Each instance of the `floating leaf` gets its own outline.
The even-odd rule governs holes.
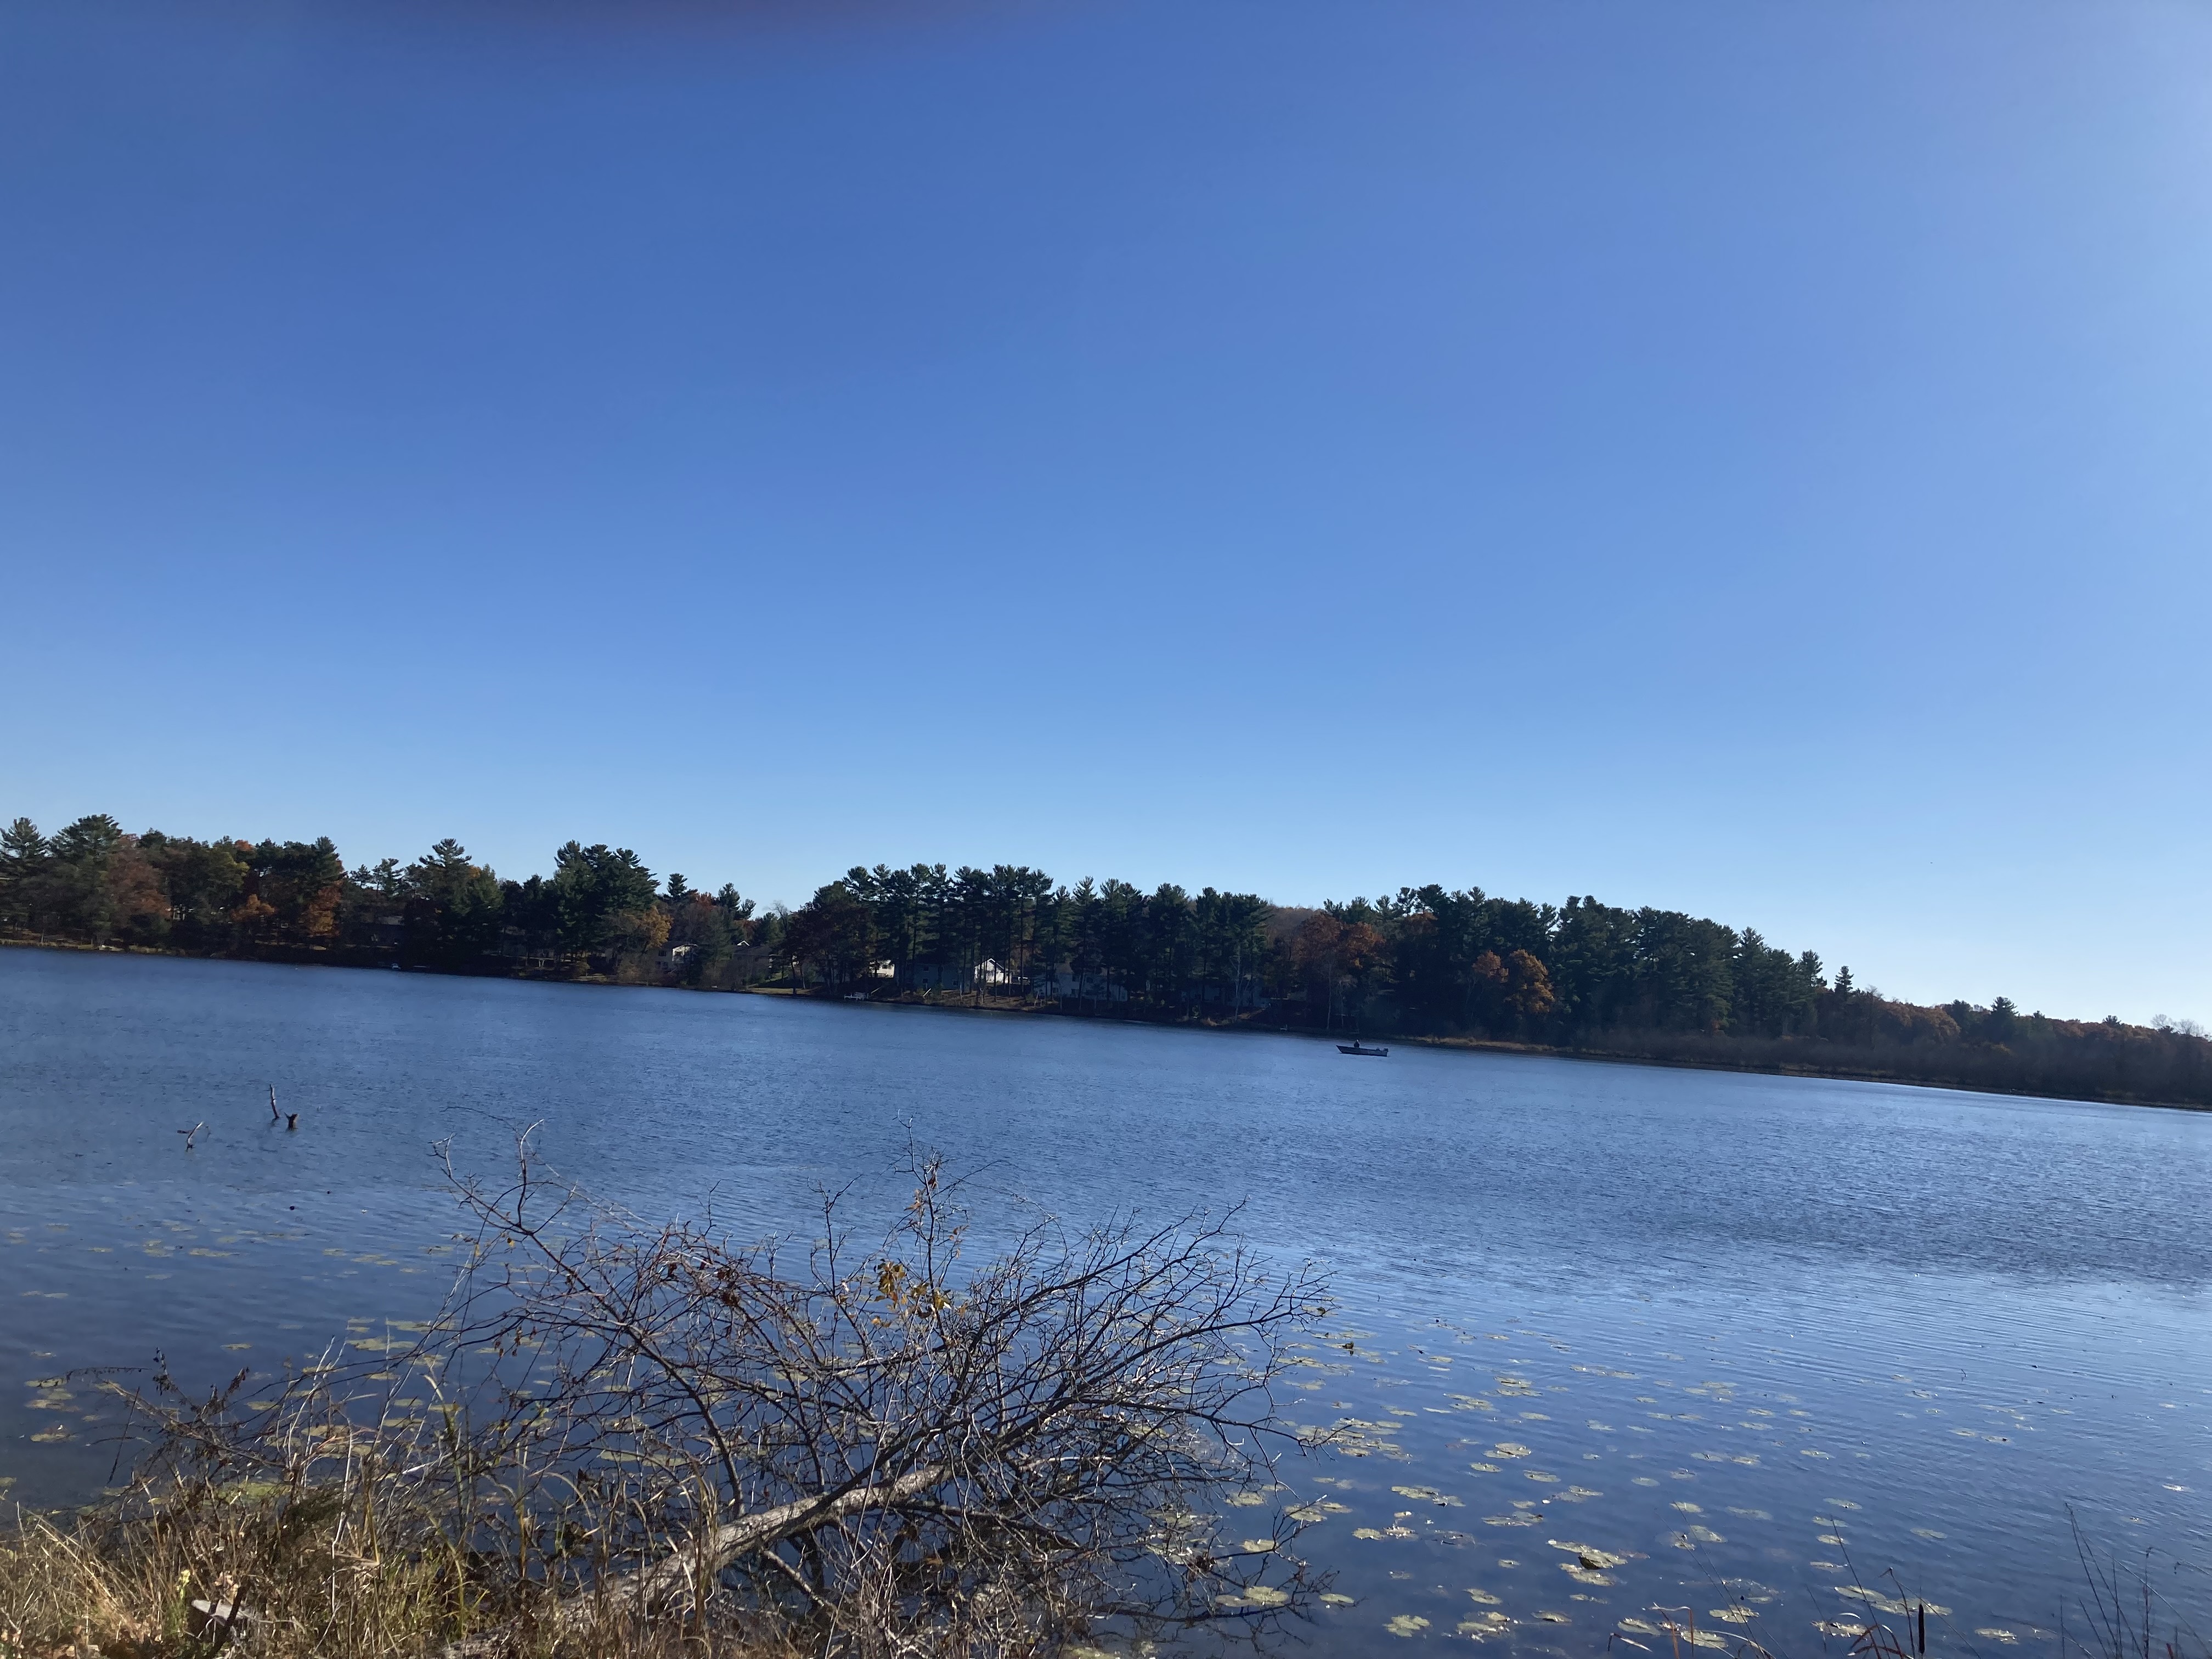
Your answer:
[[[1274,1607],[1287,1604],[1291,1599],[1290,1594],[1285,1590],[1264,1585],[1254,1585],[1246,1588],[1238,1597],[1223,1598],[1223,1605],[1246,1605],[1259,1607]]]
[[[1729,1644],[1729,1640],[1717,1632],[1708,1630],[1699,1630],[1668,1623],[1664,1627],[1667,1633],[1696,1648],[1725,1650]]]
[[[1912,1611],[1915,1607],[1924,1605],[1926,1613],[1934,1616],[1946,1616],[1951,1612],[1951,1608],[1931,1602],[1910,1604],[1887,1596],[1869,1587],[1856,1585],[1850,1586],[1835,1586],[1838,1594],[1864,1601],[1882,1612],[1896,1616],[1902,1616]]]
[[[1394,1486],[1390,1490],[1401,1495],[1440,1506],[1462,1507],[1462,1499],[1438,1492],[1434,1488],[1423,1486]]]
[[[1402,1638],[1412,1638],[1430,1626],[1430,1621],[1425,1618],[1413,1615],[1400,1614],[1389,1620],[1385,1627],[1391,1634]]]
[[[1625,1565],[1628,1557],[1602,1550],[1592,1546],[1576,1542],[1550,1540],[1550,1547],[1574,1555],[1581,1567],[1594,1571]]]

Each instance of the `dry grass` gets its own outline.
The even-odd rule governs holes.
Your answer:
[[[96,1653],[114,1659],[206,1659],[219,1650],[261,1659],[394,1659],[458,1650],[605,1658],[787,1659],[796,1650],[764,1626],[670,1619],[627,1623],[611,1620],[576,1626],[520,1618],[526,1598],[509,1598],[501,1607],[472,1607],[465,1564],[410,1549],[406,1537],[380,1539],[365,1505],[333,1491],[307,1494],[191,1492],[180,1487],[164,1494],[139,1493],[137,1504],[89,1513],[70,1522],[25,1514],[0,1540],[0,1659],[72,1659]],[[233,1640],[205,1623],[204,1607],[238,1601],[252,1611]],[[492,1613],[505,1615],[496,1645],[466,1641],[465,1633]]]
[[[93,1647],[109,1654],[159,1651],[151,1645],[165,1622],[157,1610],[173,1587],[159,1584],[149,1563],[112,1559],[94,1538],[62,1531],[42,1516],[28,1516],[0,1542],[0,1654],[10,1659],[27,1655],[69,1655]]]

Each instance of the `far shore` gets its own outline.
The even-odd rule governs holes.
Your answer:
[[[1649,1045],[1616,1048],[1550,1045],[1461,1035],[1406,1032],[1373,1027],[1324,1029],[1267,1020],[1264,1010],[1234,1020],[1194,1017],[1172,1020],[1117,1015],[1044,1004],[1024,997],[912,992],[860,997],[842,991],[761,982],[737,987],[691,986],[662,980],[622,980],[606,975],[469,974],[386,961],[352,960],[333,952],[290,949],[250,956],[198,952],[142,945],[118,945],[17,936],[0,938],[0,946],[89,955],[119,955],[419,974],[440,977],[499,978],[546,984],[765,996],[818,1003],[999,1017],[1043,1017],[1173,1029],[1346,1041],[1354,1038],[1392,1045],[1637,1066],[1880,1084],[1987,1095],[2197,1112],[2212,1110],[2212,1103],[2148,1097],[2116,1091],[2097,1093],[2008,1085],[2004,1082],[1913,1072],[1850,1058],[1712,1052],[1722,1045],[1750,1047],[1748,1041],[1658,1033]],[[1820,1040],[1776,1039],[1759,1042],[1762,1048],[1798,1042],[1808,1048]]]

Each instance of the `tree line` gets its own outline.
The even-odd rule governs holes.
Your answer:
[[[2033,1091],[2212,1103],[2212,1045],[2191,1022],[2080,1022],[2022,1012],[2007,999],[1923,1006],[1884,997],[1808,951],[1791,954],[1755,931],[1649,906],[1629,910],[1577,895],[1556,906],[1434,884],[1308,908],[1278,906],[1254,894],[1085,878],[1069,886],[1029,866],[854,867],[794,910],[655,875],[632,850],[570,842],[556,851],[551,874],[504,879],[447,839],[415,860],[347,868],[331,839],[285,842],[125,833],[112,817],[94,814],[49,836],[20,817],[0,833],[0,927],[15,937],[215,954],[730,989],[766,985],[803,994],[1045,1007],[1129,1018],[1205,1021],[1500,1042],[1663,1060],[1849,1073]]]

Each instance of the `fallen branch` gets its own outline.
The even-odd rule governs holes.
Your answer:
[[[200,1489],[270,1491],[301,1506],[327,1492],[341,1508],[334,1537],[366,1560],[417,1562],[449,1611],[447,1659],[547,1644],[605,1651],[611,1632],[714,1627],[807,1632],[808,1644],[856,1654],[1030,1651],[1073,1639],[1101,1616],[1164,1627],[1297,1612],[1302,1569],[1285,1549],[1246,1553],[1216,1547],[1218,1502],[1230,1488],[1273,1486],[1274,1459],[1296,1443],[1274,1412],[1272,1389],[1285,1340],[1323,1310],[1319,1286],[1305,1271],[1273,1268],[1227,1233],[1224,1222],[1198,1216],[1158,1228],[1122,1222],[1074,1234],[1037,1218],[971,1269],[965,1212],[933,1159],[916,1158],[915,1197],[878,1244],[854,1242],[836,1200],[824,1200],[820,1237],[795,1251],[776,1242],[738,1246],[708,1220],[647,1225],[543,1176],[525,1142],[514,1181],[496,1190],[455,1181],[477,1242],[445,1315],[410,1353],[366,1366],[313,1368],[276,1402],[179,1402],[167,1417],[166,1459]],[[1257,1616],[1243,1594],[1271,1577],[1286,1583]]]

